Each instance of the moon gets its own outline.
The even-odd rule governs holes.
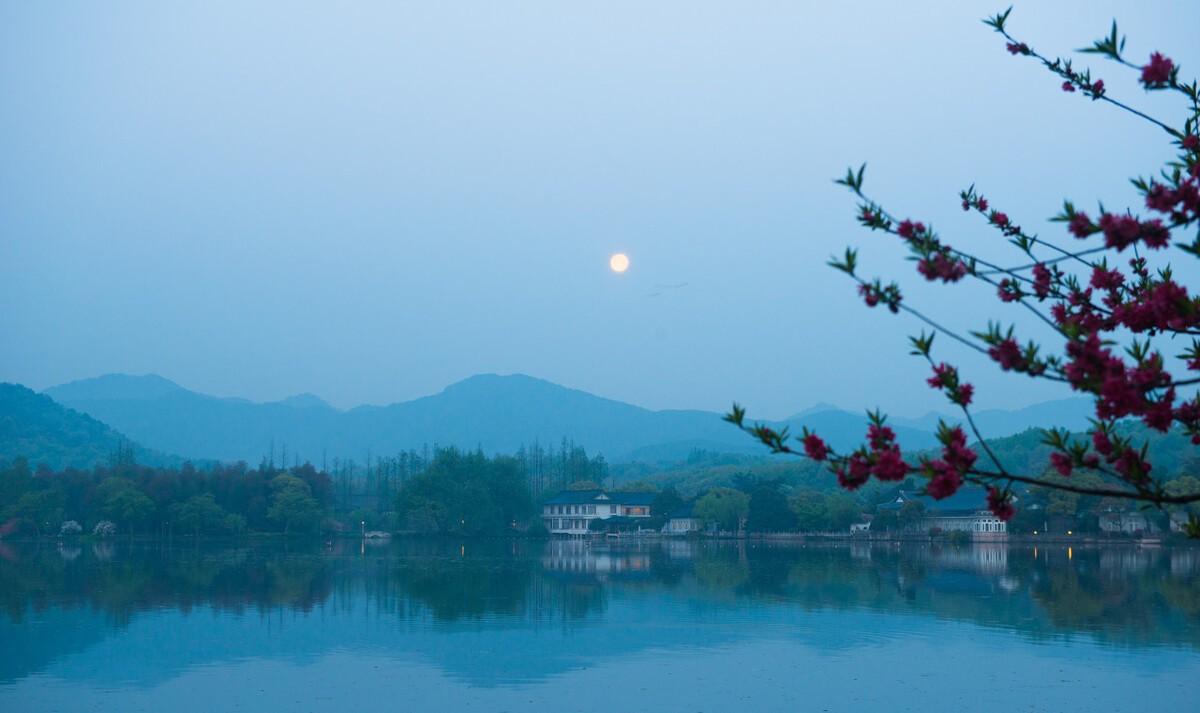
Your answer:
[[[623,253],[617,253],[611,256],[609,263],[611,270],[617,273],[623,273],[630,267],[630,261],[627,255]]]

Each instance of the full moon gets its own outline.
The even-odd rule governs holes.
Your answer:
[[[623,273],[628,269],[630,262],[628,256],[623,253],[618,253],[611,256],[610,261],[610,268],[617,273]]]

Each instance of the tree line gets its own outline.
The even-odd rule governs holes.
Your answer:
[[[330,477],[309,464],[282,469],[266,462],[253,469],[242,463],[199,469],[187,463],[175,469],[133,463],[126,451],[120,451],[106,464],[87,470],[70,468],[56,472],[42,466],[32,470],[25,458],[17,458],[0,468],[0,535],[29,534],[41,536],[56,534],[188,534],[195,535],[238,534],[248,530],[289,533],[319,531],[325,523],[334,497]]]
[[[331,468],[305,463],[282,467],[267,457],[254,469],[244,463],[208,465],[200,469],[187,462],[175,468],[137,464],[133,447],[119,442],[105,463],[90,469],[33,467],[21,456],[0,465],[0,535],[152,534],[227,535],[249,531],[291,534],[373,529],[466,534],[501,534],[536,522],[534,500],[578,481],[607,479],[609,469],[602,455],[589,457],[584,448],[564,439],[557,449],[524,445],[514,456],[492,456],[451,447],[427,447],[387,457],[367,456],[365,469],[351,461],[334,460]]]

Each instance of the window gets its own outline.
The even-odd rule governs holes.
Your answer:
[[[615,514],[617,511],[617,506],[613,505],[609,505],[609,510],[610,514]]]

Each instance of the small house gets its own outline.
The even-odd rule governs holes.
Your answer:
[[[688,502],[670,513],[665,529],[668,534],[675,535],[682,535],[694,532],[700,532],[703,528],[703,521],[694,514],[694,503]]]

